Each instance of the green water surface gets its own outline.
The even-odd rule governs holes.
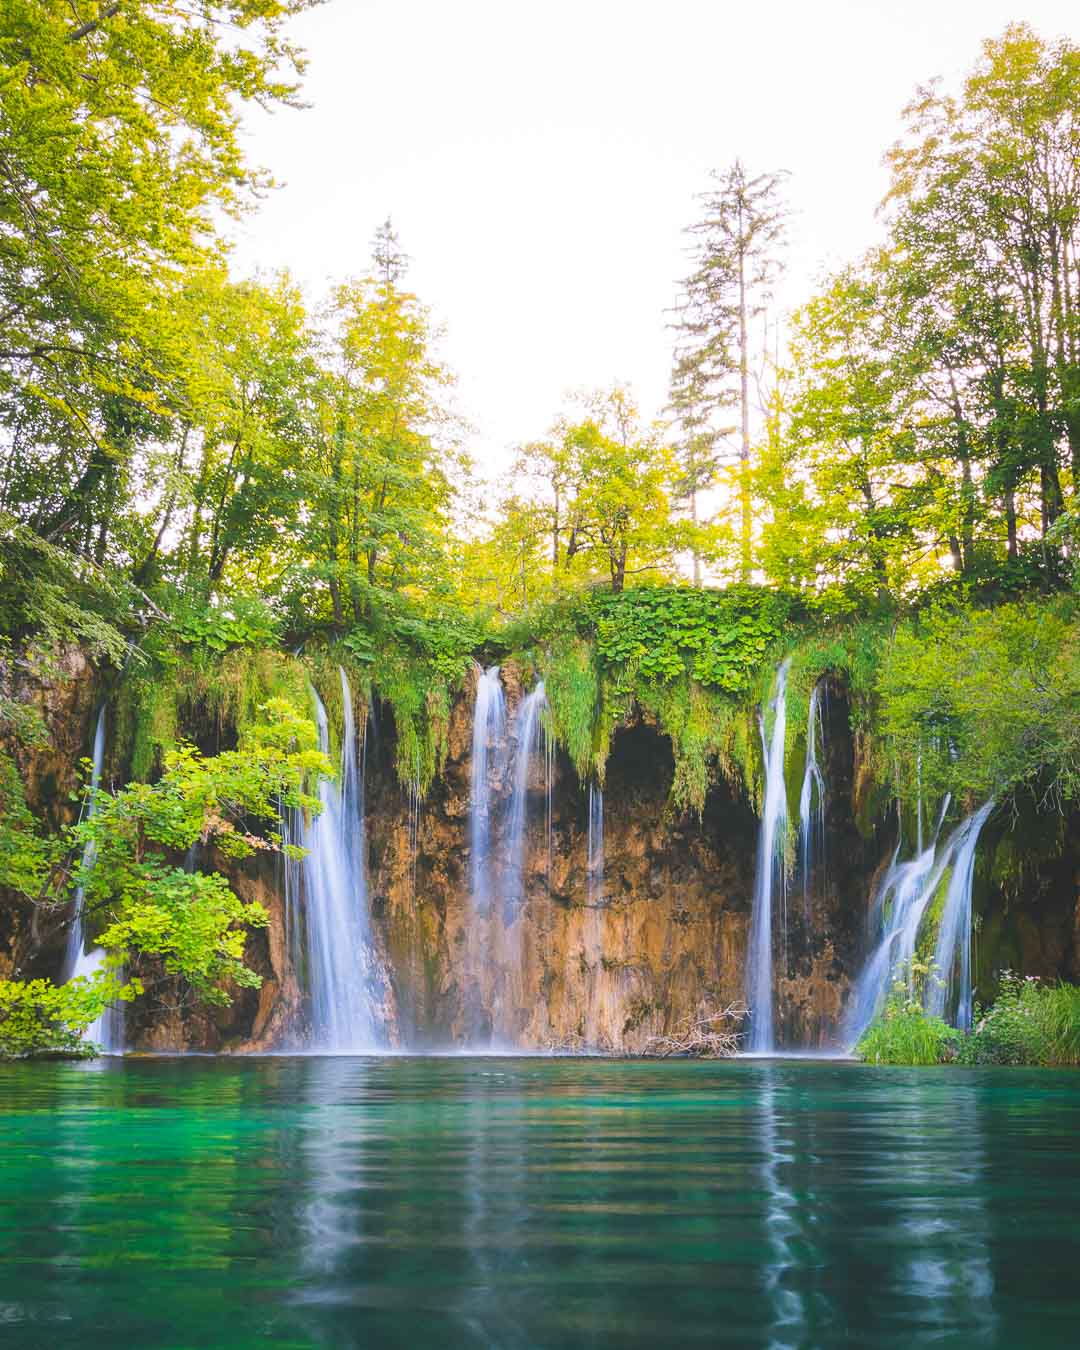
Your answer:
[[[494,1058],[140,1060],[0,1067],[0,1347],[170,1347],[510,1347],[847,1346],[1068,1347],[1080,1345],[1080,1073],[1063,1071],[873,1069],[841,1062],[662,1063]]]

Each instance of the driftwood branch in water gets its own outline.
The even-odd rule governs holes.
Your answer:
[[[698,1057],[707,1058],[732,1057],[738,1052],[740,1033],[735,1029],[746,1015],[747,1007],[739,1002],[735,1002],[720,1011],[690,1020],[680,1029],[672,1034],[650,1037],[641,1053],[645,1057],[661,1058],[674,1057]]]

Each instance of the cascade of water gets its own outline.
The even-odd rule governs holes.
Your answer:
[[[587,884],[588,904],[593,905],[602,897],[604,882],[604,807],[603,790],[599,784],[593,780],[589,783],[588,806],[587,869]]]
[[[880,936],[855,985],[845,1023],[846,1041],[854,1046],[882,1006],[896,977],[907,977],[912,998],[915,994],[912,964],[923,922],[947,872],[949,877],[934,957],[943,985],[930,980],[923,999],[928,1010],[944,1017],[951,990],[957,993],[956,1024],[966,1029],[971,1019],[970,960],[971,892],[975,852],[981,830],[994,807],[992,800],[964,819],[939,847],[940,818],[934,838],[926,848],[909,861],[898,862],[895,855],[873,902],[873,914]],[[960,955],[958,976],[954,975],[958,947]]]
[[[983,827],[995,804],[991,799],[965,822],[966,830],[956,842],[949,883],[939,926],[934,958],[938,980],[931,983],[927,993],[928,1012],[944,1017],[949,1004],[955,1005],[955,1026],[970,1031],[972,1019],[971,952],[972,915],[972,887],[976,847]]]
[[[604,1016],[610,1002],[610,981],[603,962],[603,938],[604,930],[603,907],[605,874],[604,825],[604,793],[598,782],[590,780],[588,792],[588,813],[586,843],[586,913],[583,929],[583,945],[585,960],[591,972],[585,1031],[586,1044],[593,1049],[599,1049],[604,1038]]]
[[[501,738],[505,727],[505,702],[498,665],[483,671],[478,670],[472,744],[469,832],[471,853],[471,891],[474,908],[478,913],[486,914],[490,908],[491,894],[491,845],[493,802],[493,788],[491,771],[492,752]]]
[[[534,751],[539,748],[543,730],[541,714],[546,705],[544,685],[542,680],[521,703],[516,720],[516,748],[513,789],[507,838],[506,902],[516,916],[525,900],[524,869],[527,844],[527,814],[530,771]]]
[[[757,864],[748,952],[746,985],[750,1019],[749,1049],[755,1053],[771,1053],[775,1047],[772,999],[772,937],[774,892],[779,891],[782,899],[786,878],[785,857],[787,814],[784,756],[786,729],[786,680],[790,662],[788,658],[778,668],[771,702],[773,714],[771,735],[767,743],[763,714],[762,731],[765,772],[765,796],[758,842]]]
[[[65,958],[65,978],[90,977],[102,967],[106,954],[103,949],[95,947],[84,952],[86,933],[84,908],[86,891],[79,885],[74,898],[74,919],[69,935]],[[123,1052],[123,1004],[114,1004],[104,1010],[100,1016],[86,1028],[85,1039],[100,1045],[105,1053],[114,1054]],[[92,751],[91,781],[84,807],[84,819],[90,819],[97,809],[97,796],[103,767],[106,737],[106,709],[103,702],[97,716]],[[82,868],[84,873],[92,870],[96,857],[96,846],[89,840],[83,849]]]
[[[821,711],[821,698],[822,686],[819,681],[811,692],[806,739],[806,761],[800,799],[799,856],[803,885],[804,913],[806,921],[810,922],[810,889],[811,875],[815,864],[824,862],[825,820],[825,787],[823,774],[818,759],[819,742],[824,749],[824,724]]]
[[[366,881],[364,803],[352,694],[343,668],[340,673],[344,715],[339,781],[322,780],[319,789],[322,812],[310,820],[300,820],[301,843],[309,852],[303,863],[304,911],[313,1049],[335,1052],[361,1052],[375,1048],[376,1038],[370,990],[376,973],[371,942]],[[320,749],[329,751],[329,728],[326,707],[313,689]]]

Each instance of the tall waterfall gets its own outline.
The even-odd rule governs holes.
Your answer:
[[[589,784],[588,803],[587,867],[587,896],[590,907],[599,901],[603,894],[605,861],[604,842],[604,801],[602,787],[593,779]]]
[[[377,1047],[371,988],[378,977],[371,942],[365,862],[364,785],[360,767],[352,695],[344,669],[339,669],[344,713],[339,779],[335,782],[323,779],[318,790],[323,809],[319,815],[299,822],[300,843],[310,852],[301,864],[312,1048],[330,1052],[365,1052]],[[330,742],[327,710],[313,689],[320,749],[327,754]]]
[[[784,756],[786,729],[786,681],[790,662],[787,658],[778,669],[771,703],[773,714],[771,734],[767,742],[764,709],[761,728],[765,769],[765,796],[758,842],[757,864],[747,962],[746,988],[750,1017],[749,1049],[755,1053],[771,1053],[774,1049],[772,933],[774,892],[783,897],[786,878],[785,858],[787,814]]]
[[[971,1026],[971,925],[972,887],[975,853],[981,831],[994,806],[992,799],[963,820],[939,847],[936,835],[927,848],[907,862],[892,861],[875,898],[872,911],[880,936],[855,986],[845,1023],[846,1039],[854,1045],[884,1004],[895,978],[906,976],[913,997],[915,992],[911,968],[924,921],[947,874],[948,881],[936,939],[934,961],[941,984],[930,980],[923,996],[926,1010],[942,1017],[954,1006],[954,1024],[966,1030]]]
[[[473,904],[477,913],[485,914],[490,910],[492,883],[492,825],[494,798],[492,778],[493,750],[497,747],[505,728],[505,702],[498,665],[478,672],[473,726],[469,830],[471,857],[470,879]]]
[[[516,917],[525,901],[524,871],[528,841],[527,836],[528,792],[533,755],[540,746],[542,735],[541,712],[547,706],[544,685],[541,680],[519,706],[516,722],[516,748],[513,789],[507,835],[506,902],[507,917]]]
[[[86,891],[79,885],[74,898],[74,919],[69,935],[65,958],[65,978],[89,977],[102,967],[106,954],[102,948],[94,947],[88,952],[84,951],[86,932],[84,908]],[[85,1039],[100,1045],[105,1053],[115,1054],[123,1052],[123,1017],[122,1004],[114,1004],[107,1008],[85,1031]],[[103,767],[106,737],[106,708],[103,702],[97,716],[92,751],[91,781],[84,809],[84,818],[88,819],[96,813],[97,797]],[[82,871],[89,872],[96,859],[96,848],[93,841],[87,841],[82,854]]]
[[[587,1047],[596,1051],[611,1043],[611,1028],[604,1024],[611,1005],[611,977],[604,965],[604,893],[605,881],[604,802],[603,790],[598,782],[591,779],[588,790],[588,812],[586,842],[586,911],[582,933],[584,957],[590,971],[589,993],[584,1035]]]
[[[933,1014],[944,1017],[949,1006],[954,1008],[955,1025],[965,1031],[970,1030],[972,1022],[971,944],[972,922],[972,888],[976,848],[983,827],[995,804],[991,799],[969,818],[956,833],[962,835],[955,843],[948,888],[935,946],[934,961],[938,978],[927,991],[927,1009]]]
[[[824,860],[825,824],[825,787],[824,778],[818,759],[819,744],[824,747],[824,725],[821,709],[822,685],[820,681],[814,686],[810,699],[806,739],[806,760],[800,798],[799,863],[803,884],[804,916],[808,924],[810,919],[810,888],[814,866]]]

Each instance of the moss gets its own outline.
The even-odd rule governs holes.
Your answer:
[[[448,747],[449,718],[452,694],[461,688],[467,667],[463,661],[448,668],[396,648],[381,652],[367,673],[369,697],[376,694],[392,708],[396,733],[396,773],[402,785],[414,787],[422,797],[444,765]]]
[[[656,722],[659,729],[670,738],[675,758],[675,770],[671,792],[671,805],[678,811],[691,810],[701,815],[707,792],[717,770],[729,778],[746,778],[749,766],[745,759],[746,738],[737,734],[741,708],[734,699],[715,690],[704,688],[694,680],[684,679],[642,686],[637,692],[637,702]]]
[[[565,634],[540,660],[550,711],[550,730],[569,756],[579,777],[584,780],[597,771],[602,778],[603,761],[607,758],[604,730],[601,683],[592,649],[581,637]]]
[[[272,698],[282,697],[299,707],[306,706],[306,671],[298,659],[276,650],[243,647],[219,655],[201,652],[163,657],[152,652],[137,672],[121,682],[117,700],[117,753],[134,781],[149,781],[160,771],[163,758],[183,736],[196,737],[211,730],[219,737],[234,734],[239,741],[258,720],[259,708]]]

